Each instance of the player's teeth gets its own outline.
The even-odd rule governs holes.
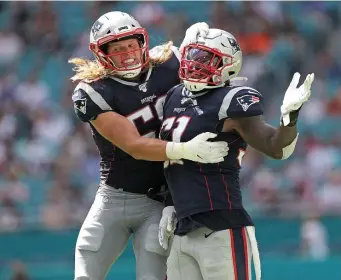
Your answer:
[[[134,62],[135,59],[133,58],[129,59],[127,59],[123,62],[125,63],[129,63]]]

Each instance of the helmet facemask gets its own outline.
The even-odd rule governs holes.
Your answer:
[[[224,86],[229,79],[236,74],[234,69],[239,61],[234,61],[234,57],[230,55],[222,53],[220,50],[199,44],[190,44],[184,48],[180,65],[179,76],[184,82],[186,88],[192,91],[199,91],[206,89],[220,87]]]
[[[149,62],[148,39],[148,34],[144,28],[138,28],[132,31],[125,32],[115,35],[109,34],[99,39],[94,43],[90,43],[90,49],[94,54],[96,58],[101,64],[104,67],[108,69],[112,69],[116,75],[121,76],[125,78],[132,78],[137,76],[141,71]],[[110,42],[115,42],[129,39],[136,38],[139,44],[139,48],[135,49],[131,51],[119,52],[112,54],[108,54],[107,50]],[[140,53],[140,60],[135,62],[131,65],[131,58],[129,58],[129,55],[134,53]],[[121,65],[119,66],[114,63],[114,57],[118,57]],[[136,60],[136,54],[135,57]]]

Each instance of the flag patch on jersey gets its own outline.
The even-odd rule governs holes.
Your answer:
[[[83,99],[79,99],[75,101],[74,102],[75,105],[74,105],[76,109],[83,113],[84,114],[86,114],[86,106],[87,102],[86,98],[81,98]]]
[[[253,104],[258,103],[260,100],[260,98],[256,96],[252,95],[244,95],[242,96],[237,98],[238,103],[241,105],[244,111],[247,111],[249,107]]]

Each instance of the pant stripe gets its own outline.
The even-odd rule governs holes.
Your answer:
[[[242,230],[242,234],[244,246],[245,265],[246,276],[246,280],[248,280],[250,279],[249,274],[249,263],[248,246],[246,230],[243,226]]]
[[[234,275],[235,280],[238,280],[238,277],[237,264],[235,251],[234,238],[233,229],[228,230],[230,231],[230,241],[231,245],[232,259],[234,270]]]
[[[248,247],[247,236],[245,230],[245,228],[240,228],[236,229],[230,229],[231,243],[232,258],[234,270],[234,280],[249,280],[249,252]]]

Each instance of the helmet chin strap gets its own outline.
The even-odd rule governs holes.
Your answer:
[[[184,84],[187,90],[195,92],[200,91],[206,89],[210,89],[217,88],[225,86],[226,82],[230,80],[231,86],[233,82],[240,81],[245,82],[249,79],[246,77],[233,77],[235,78],[227,79],[226,81],[214,86],[210,86],[204,83],[198,83],[186,81],[184,81]]]
[[[211,89],[215,88],[222,87],[226,84],[225,83],[221,83],[217,85],[211,85],[213,86],[208,85],[205,83],[199,83],[187,81],[184,80],[184,84],[187,90],[195,92],[204,90],[205,89]]]
[[[247,77],[235,77],[235,72],[238,67],[241,62],[242,61],[236,61],[230,65],[226,65],[221,68],[221,75],[213,75],[211,80],[215,83],[221,81],[219,84],[213,85],[209,85],[205,82],[197,83],[194,81],[188,81],[184,80],[185,87],[189,90],[195,92],[200,91],[206,89],[212,89],[221,87],[225,86],[226,82],[231,81],[229,82],[240,81],[247,81]],[[232,77],[230,77],[230,72],[233,72]]]
[[[130,78],[134,78],[138,76],[141,72],[142,69],[141,68],[137,68],[139,69],[132,70],[116,71],[115,74],[116,75],[121,78],[125,78],[129,79]]]
[[[139,67],[139,68],[132,70],[126,69],[128,70],[116,70],[114,74],[121,78],[125,78],[128,79],[137,77],[141,72],[142,70],[142,68],[138,66],[141,66],[141,63],[138,64],[133,66],[135,67]]]

